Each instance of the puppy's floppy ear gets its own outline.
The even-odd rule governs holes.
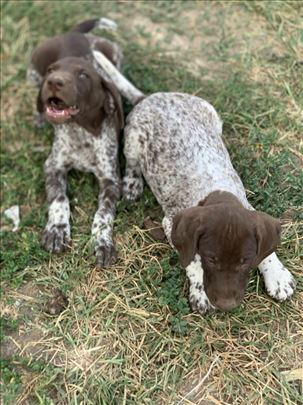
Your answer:
[[[171,238],[172,236],[172,242],[178,251],[180,255],[180,260],[181,264],[184,268],[188,266],[194,258],[198,248],[199,240],[202,235],[205,231],[205,227],[203,219],[205,218],[205,208],[197,207],[186,209],[178,213],[173,219],[173,224]]]
[[[42,91],[42,86],[41,84],[38,95],[37,94],[36,106],[37,110],[41,115],[44,111],[44,109],[42,99],[41,93]]]
[[[119,126],[119,130],[121,130],[124,126],[123,108],[122,106],[121,97],[117,89],[113,83],[103,78],[102,78],[101,82],[103,87],[104,87],[106,95],[104,105],[105,112],[109,115],[113,115],[116,111],[117,113],[118,120]]]
[[[280,240],[281,228],[280,221],[276,219],[265,213],[257,212],[252,212],[256,223],[255,234],[257,242],[257,253],[256,258],[254,262],[254,266],[259,265],[262,260],[275,251]]]

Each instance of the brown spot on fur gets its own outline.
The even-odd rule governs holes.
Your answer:
[[[56,200],[59,202],[64,202],[66,198],[65,197],[64,195],[59,195]]]

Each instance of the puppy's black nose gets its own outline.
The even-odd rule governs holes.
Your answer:
[[[47,79],[47,83],[49,88],[57,90],[63,87],[64,86],[64,82],[62,78],[57,76],[51,76]]]

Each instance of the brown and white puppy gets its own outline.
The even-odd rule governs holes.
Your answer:
[[[125,140],[126,171],[123,181],[123,195],[126,200],[136,200],[143,191],[143,175],[162,208],[165,215],[162,223],[168,239],[179,252],[181,263],[186,269],[190,284],[190,302],[193,309],[201,313],[214,308],[228,311],[239,305],[244,296],[249,277],[250,269],[257,266],[264,278],[266,288],[270,296],[282,302],[292,295],[295,289],[295,282],[291,274],[283,265],[274,252],[280,239],[280,226],[279,221],[264,213],[254,211],[246,197],[244,187],[230,160],[229,154],[222,140],[222,123],[215,109],[207,102],[198,97],[180,93],[157,93],[145,98],[137,104],[127,118],[124,132]],[[115,85],[130,101],[137,96],[132,87],[113,65],[106,63],[95,52],[95,57],[108,74],[115,77]]]
[[[135,200],[143,190],[143,175],[165,213],[162,224],[168,239],[179,252],[182,265],[186,270],[190,285],[190,302],[193,309],[201,313],[214,308],[228,311],[238,306],[243,299],[249,278],[250,269],[257,266],[263,276],[268,293],[277,300],[282,301],[291,296],[295,288],[295,282],[292,276],[279,260],[274,252],[279,241],[280,233],[279,221],[264,213],[255,212],[247,200],[244,187],[230,160],[228,152],[221,137],[222,123],[215,109],[206,101],[191,95],[179,93],[155,93],[138,103],[127,118],[124,132],[125,140],[126,171],[123,181],[123,197],[128,200]]]
[[[118,162],[118,136],[123,125],[123,115],[120,96],[114,85],[94,63],[92,50],[97,49],[102,52],[119,68],[121,63],[122,53],[116,44],[99,37],[83,34],[95,27],[114,26],[110,20],[98,19],[82,22],[70,32],[47,40],[34,50],[27,77],[39,88],[37,107],[40,123],[42,118],[53,124],[55,135],[51,152],[45,164],[46,186],[47,197],[49,205],[47,225],[43,233],[42,244],[45,249],[51,252],[61,252],[70,245],[69,202],[66,192],[68,171],[73,168],[94,173],[98,181],[100,189],[98,209],[93,219],[92,233],[95,243],[95,250],[98,266],[107,266],[115,262],[117,256],[112,237],[112,231],[117,201],[120,196],[120,182]]]

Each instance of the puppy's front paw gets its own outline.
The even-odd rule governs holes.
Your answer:
[[[140,177],[130,177],[126,176],[123,180],[122,185],[122,189],[123,199],[126,201],[134,201],[138,200],[141,195],[143,191],[143,179]]]
[[[296,287],[296,283],[291,273],[281,264],[279,271],[271,271],[270,269],[266,269],[263,273],[266,289],[269,295],[277,301],[282,302],[293,295]]]
[[[102,244],[104,245],[100,245],[96,246],[95,250],[96,260],[96,266],[100,268],[108,267],[112,265],[117,261],[117,256],[118,258],[117,252],[113,244]]]
[[[50,252],[59,253],[71,247],[70,228],[68,224],[56,224],[58,225],[47,226],[43,232],[41,244],[44,249]]]
[[[190,292],[189,300],[191,308],[195,312],[197,312],[203,315],[204,314],[208,311],[214,310],[215,308],[210,302],[204,290],[202,285],[198,285],[194,287],[192,286],[191,285]]]

